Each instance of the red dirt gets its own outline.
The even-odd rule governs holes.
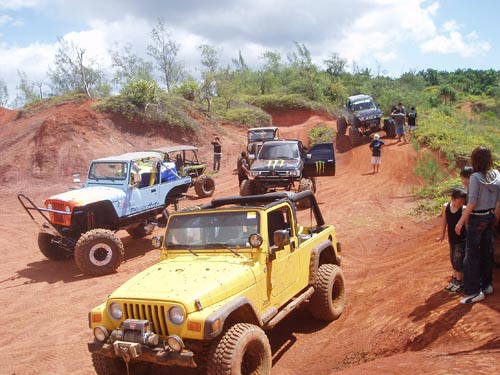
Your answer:
[[[499,373],[500,331],[500,292],[499,271],[495,270],[495,293],[481,303],[465,307],[458,303],[459,297],[442,291],[451,273],[447,244],[437,244],[439,219],[422,221],[411,211],[417,206],[411,188],[421,183],[413,173],[417,153],[411,145],[386,140],[381,173],[372,175],[368,145],[351,149],[339,138],[337,147],[337,176],[319,179],[317,197],[326,220],[336,224],[338,239],[342,244],[343,268],[347,284],[347,306],[339,320],[326,325],[315,322],[304,308],[294,312],[269,333],[273,354],[273,374],[490,374]],[[137,132],[125,124],[115,125],[111,119],[92,111],[88,103],[76,104],[68,103],[27,118],[4,117],[0,111],[1,186],[0,219],[0,279],[2,314],[5,333],[0,337],[2,374],[32,375],[57,374],[94,375],[86,343],[91,337],[86,314],[94,306],[103,302],[111,291],[140,270],[155,263],[159,252],[152,249],[149,238],[137,241],[122,233],[127,259],[115,274],[95,278],[83,277],[72,261],[54,262],[46,260],[37,249],[37,228],[18,203],[16,194],[23,191],[40,204],[44,197],[67,189],[72,171],[84,172],[91,158],[176,143],[151,127]],[[217,196],[237,194],[237,177],[234,171],[236,158],[245,145],[245,130],[234,125],[213,126],[201,121],[202,131],[197,137],[184,142],[197,144],[209,166],[211,158],[208,140],[214,130],[221,135],[224,153],[221,172],[215,176]],[[309,116],[306,120],[297,113],[298,121],[280,125],[281,136],[304,138],[308,128],[320,122],[335,127],[335,121]],[[185,205],[198,204],[205,201],[190,195]],[[192,374],[196,372],[176,369],[169,374]]]

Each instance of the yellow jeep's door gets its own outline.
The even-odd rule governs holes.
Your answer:
[[[303,177],[307,178],[327,176],[335,176],[335,159],[333,143],[331,142],[327,142],[323,143],[319,143],[313,146],[311,150],[307,151],[306,157],[304,161]]]
[[[274,232],[277,230],[291,230],[292,216],[289,205],[284,205],[272,211],[268,212],[267,220],[268,224],[269,256],[269,265],[268,270],[270,279],[271,295],[273,299],[280,298],[285,292],[294,290],[298,280],[299,261],[294,242],[287,244],[280,248],[274,244]]]

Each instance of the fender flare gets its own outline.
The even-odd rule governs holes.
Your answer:
[[[263,326],[262,320],[259,316],[255,307],[250,299],[244,296],[238,296],[238,297],[227,303],[207,316],[204,327],[204,340],[210,340],[218,336],[223,330],[224,324],[227,318],[234,312],[245,307],[247,309],[246,313],[249,313],[254,323],[261,327]]]
[[[323,263],[329,263],[333,264],[340,265],[340,261],[337,256],[334,250],[333,243],[329,240],[324,240],[314,246],[311,252],[310,262],[309,269],[309,285],[313,285],[316,281],[317,275],[317,271],[320,265],[320,260],[323,256]]]

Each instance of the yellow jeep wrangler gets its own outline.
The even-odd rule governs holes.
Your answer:
[[[307,190],[299,193],[281,192],[250,196],[233,196],[214,199],[209,203],[189,210],[174,212],[168,219],[165,235],[152,239],[161,250],[159,262],[130,279],[111,294],[106,302],[92,309],[89,315],[89,324],[93,332],[93,340],[88,343],[96,373],[100,375],[122,374],[135,366],[161,365],[166,366],[203,367],[208,374],[271,374],[272,352],[265,331],[271,329],[296,308],[305,304],[314,318],[324,321],[333,321],[341,315],[345,302],[345,282],[341,268],[340,245],[336,239],[335,227],[325,223],[313,193]],[[307,210],[298,210],[303,200],[308,200]]]

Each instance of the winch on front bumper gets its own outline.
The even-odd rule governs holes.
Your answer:
[[[175,335],[168,336],[167,339],[160,343],[160,336],[151,331],[149,321],[136,319],[128,319],[121,323],[121,327],[110,332],[105,328],[101,326],[94,328],[94,340],[88,343],[88,350],[92,353],[97,353],[107,357],[120,357],[126,362],[134,360],[150,362],[162,365],[175,365],[185,367],[198,367],[194,361],[194,353],[185,348],[183,340],[179,336]]]

